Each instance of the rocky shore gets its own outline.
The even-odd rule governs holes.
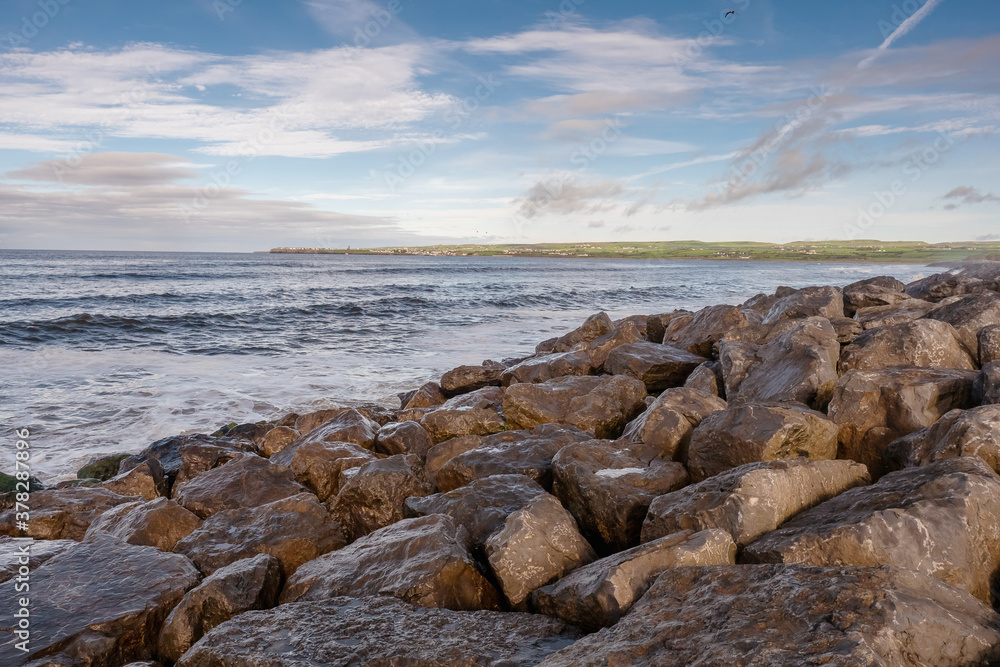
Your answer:
[[[812,665],[931,666],[1000,665],[1000,398],[1000,265],[983,262],[905,285],[887,276],[838,287],[781,288],[741,304],[612,319],[600,312],[571,332],[539,344],[533,356],[459,367],[402,396],[399,409],[366,405],[288,415],[274,423],[231,424],[210,435],[182,435],[154,442],[140,453],[94,460],[71,482],[31,491],[29,529],[16,529],[16,493],[0,495],[0,598],[3,665],[57,666],[300,667],[324,665],[381,667],[758,666]],[[13,611],[30,596],[30,650],[21,653]],[[13,586],[18,577],[30,579],[30,595]]]

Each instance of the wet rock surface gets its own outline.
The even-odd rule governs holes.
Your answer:
[[[418,607],[389,596],[359,598],[341,597],[321,601],[284,604],[273,610],[249,612],[216,628],[191,649],[179,663],[177,667],[258,667],[263,664],[273,667],[300,667],[304,665],[350,665],[360,667],[381,667],[411,665],[433,665],[437,667],[532,667],[545,657],[574,642],[579,635],[578,631],[558,620],[538,615],[483,611],[465,612]]]
[[[270,461],[275,464],[285,466],[291,470],[296,481],[314,493],[323,501],[336,496],[340,489],[340,475],[344,470],[361,466],[378,458],[375,454],[359,445],[346,442],[331,442],[316,441],[299,443],[288,447],[272,457]]]
[[[703,357],[675,347],[647,342],[638,342],[617,347],[608,356],[605,367],[609,374],[627,376],[641,380],[649,392],[659,392],[668,388],[682,386],[690,374],[700,365],[707,360]]]
[[[912,666],[921,665],[990,665],[997,657],[998,618],[995,612],[969,595],[920,574],[891,568],[825,568],[788,565],[756,565],[677,568],[665,572],[626,616],[613,627],[588,636],[541,662],[538,667],[581,667],[617,665],[656,665],[664,667],[686,667],[690,665],[747,665],[780,667],[805,664]]]
[[[172,551],[178,542],[199,527],[202,522],[200,518],[174,501],[162,497],[149,502],[138,502],[121,504],[103,513],[91,523],[85,535],[85,539],[90,539],[100,534],[107,534],[130,544],[144,546],[153,546],[164,551]]]
[[[886,449],[885,459],[888,470],[897,470],[913,466],[927,465],[939,460],[964,456],[976,456],[982,459],[996,472],[1000,472],[1000,405],[988,405],[967,410],[954,410],[948,413],[932,426],[894,441]]]
[[[44,490],[31,493],[29,530],[23,534],[17,529],[16,514],[18,510],[13,506],[0,513],[0,534],[14,537],[25,536],[46,540],[63,539],[82,540],[91,523],[103,513],[119,505],[141,500],[137,497],[119,495],[103,488],[76,487],[62,489]]]
[[[973,358],[962,344],[955,329],[947,323],[928,319],[922,319],[911,322],[870,329],[856,339],[842,351],[839,367],[841,374],[853,369],[868,370],[893,366],[939,367],[972,370],[976,368]]]
[[[726,408],[728,403],[715,396],[686,387],[669,389],[664,392],[638,417],[627,425],[622,437],[626,441],[645,444],[653,455],[669,459],[686,460],[688,447],[693,430],[707,417]]]
[[[304,492],[305,488],[295,481],[294,475],[290,469],[273,463],[259,456],[248,454],[199,475],[183,486],[180,492],[173,496],[178,503],[202,518],[207,518],[218,511],[257,506]]]
[[[991,362],[983,367],[975,381],[974,395],[983,405],[1000,403],[1000,362]]]
[[[1000,544],[993,538],[1000,530],[1000,477],[977,456],[945,460],[888,474],[875,484],[850,490],[799,515],[747,547],[742,557],[748,562],[773,562],[821,565],[891,565],[920,572],[967,591],[987,602],[991,599],[991,587],[1000,566]]]
[[[890,276],[880,276],[853,283],[844,287],[843,292],[845,316],[852,317],[860,309],[873,307],[894,305],[909,298],[905,291],[905,284]]]
[[[1000,294],[990,291],[985,291],[981,293],[969,295],[950,303],[940,305],[926,314],[927,318],[944,322],[954,326],[959,339],[969,352],[973,354],[978,354],[979,341],[978,336],[981,329],[987,326],[1000,324]]]
[[[304,600],[320,600],[343,596],[391,595],[420,606],[462,610],[496,609],[499,605],[499,597],[494,587],[480,572],[469,550],[469,533],[450,516],[435,514],[430,516],[406,519],[372,533],[337,551],[331,552],[304,565],[289,578],[281,595],[282,604]]]

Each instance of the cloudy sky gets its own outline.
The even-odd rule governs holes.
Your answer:
[[[0,11],[0,248],[257,250],[279,245],[339,247],[456,242],[630,241],[678,239],[788,241],[808,239],[1000,240],[1000,3],[977,0],[850,0],[830,4],[787,0],[543,0],[458,2],[453,0],[5,0]]]

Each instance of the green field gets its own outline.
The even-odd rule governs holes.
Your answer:
[[[785,244],[742,242],[725,242],[711,243],[696,241],[550,244],[479,244],[351,249],[299,248],[274,248],[270,253],[329,254],[546,257],[716,260],[907,263],[922,264],[977,259],[1000,260],[1000,242],[965,242],[930,244],[919,242],[889,242],[870,240],[848,241],[796,242]]]

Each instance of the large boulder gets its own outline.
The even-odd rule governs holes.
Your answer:
[[[974,392],[976,397],[983,405],[996,404],[1000,403],[1000,360],[984,365],[976,379]]]
[[[986,325],[978,332],[978,352],[980,364],[984,366],[992,362],[1000,360],[1000,324]]]
[[[576,519],[583,534],[603,553],[620,551],[638,544],[641,527],[650,503],[656,497],[683,487],[688,481],[688,475],[682,463],[662,459],[642,460],[615,442],[595,440],[566,446],[557,453],[552,462],[554,480],[553,492]]]
[[[754,350],[753,358],[744,360],[743,377],[730,386],[730,379],[726,379],[726,395],[729,402],[741,402],[796,401],[817,409],[824,409],[829,401],[838,377],[837,366],[841,350],[836,333],[829,321],[822,318],[807,318],[795,322],[794,326]],[[723,361],[724,372],[728,363],[732,377],[732,358]],[[743,348],[749,352],[748,343],[743,343]]]
[[[686,310],[676,310],[670,313],[660,314],[651,316],[647,319],[646,334],[647,340],[656,343],[663,343],[666,332],[674,319],[685,318],[684,322],[690,322],[693,317],[694,313]]]
[[[336,497],[329,502],[330,512],[339,522],[348,540],[352,541],[375,530],[389,525],[403,518],[403,503],[408,497],[429,495],[434,492],[434,487],[425,479],[423,463],[416,455],[398,455],[364,464],[357,471],[342,487]]]
[[[938,302],[948,298],[980,291],[984,282],[978,278],[952,273],[938,273],[912,282],[905,287],[906,294],[913,298],[934,302]]]
[[[435,444],[457,437],[468,435],[487,435],[503,431],[507,427],[503,417],[495,408],[463,407],[450,409],[445,406],[441,406],[425,415],[419,422]]]
[[[714,396],[689,388],[673,388],[665,391],[638,417],[628,424],[622,436],[622,440],[646,445],[650,454],[668,459],[685,460],[691,435],[696,427],[708,416],[727,407],[726,401]]]
[[[224,465],[203,473],[184,485],[180,492],[174,495],[174,500],[203,519],[221,510],[258,506],[307,491],[304,487],[295,481],[294,475],[290,469],[255,455],[246,454]]]
[[[605,369],[609,374],[633,377],[643,382],[648,392],[660,392],[668,388],[681,386],[692,372],[707,359],[703,357],[669,345],[660,345],[644,341],[620,346],[611,351],[605,363]]]
[[[922,318],[936,306],[933,302],[916,299],[907,299],[892,305],[867,307],[859,309],[854,315],[854,319],[860,323],[865,330],[869,329],[912,321]]]
[[[200,518],[174,501],[162,497],[149,502],[138,502],[121,504],[103,513],[91,523],[84,538],[90,540],[101,534],[107,534],[130,544],[144,546],[153,546],[164,551],[173,551],[176,544],[200,526],[202,522]]]
[[[530,597],[533,609],[550,616],[555,616],[589,631],[593,631],[614,625],[650,587],[661,573],[676,567],[730,565],[735,563],[737,548],[729,534],[721,530],[707,530],[696,533],[679,532],[604,558],[578,568],[554,583],[535,590]]]
[[[277,426],[269,431],[265,436],[261,443],[260,448],[263,455],[269,457],[280,452],[299,439],[300,433],[293,428],[288,426]]]
[[[401,454],[414,454],[423,459],[434,443],[425,429],[416,422],[392,422],[383,426],[376,435],[375,448],[376,452],[390,456]]]
[[[104,534],[90,541],[80,543],[51,558],[30,574],[30,638],[27,654],[15,649],[14,642],[22,640],[9,628],[3,648],[8,664],[39,665],[74,665],[106,667],[154,658],[158,630],[170,611],[199,579],[198,571],[184,556],[164,552],[152,547],[130,545]],[[0,604],[10,619],[27,591],[16,592],[14,586],[4,585],[0,591]]]
[[[544,424],[529,430],[510,431],[483,438],[475,448],[453,456],[437,472],[437,486],[440,491],[447,492],[465,485],[475,480],[503,474],[518,474],[527,476],[549,490],[552,485],[551,460],[566,445],[592,439],[591,435],[576,428],[552,424]]]
[[[537,667],[595,667],[645,665],[667,667],[751,665],[757,667],[822,664],[852,666],[916,667],[926,665],[945,667],[993,664],[1000,654],[1000,618],[993,610],[965,593],[917,573],[890,568],[826,568],[791,565],[740,565],[674,568],[665,572],[628,614],[613,627],[588,636],[541,662]]]
[[[594,371],[598,372],[602,371],[609,355],[612,351],[620,346],[647,340],[644,327],[642,327],[633,320],[626,320],[617,325],[614,331],[587,343],[582,343],[577,346],[578,350],[586,354]]]
[[[503,412],[510,429],[529,429],[548,423],[566,424],[588,432],[595,438],[616,438],[628,422],[645,407],[646,388],[642,382],[630,377],[617,375],[609,377],[564,377],[537,384],[516,384],[509,387],[503,399]]]
[[[210,445],[247,452],[256,452],[256,446],[250,441],[197,434],[188,434],[161,439],[151,444],[140,452],[121,461],[118,472],[122,473],[133,469],[148,460],[155,459],[159,464],[171,486],[182,467],[181,451],[185,446],[196,445]]]
[[[214,629],[200,641],[177,663],[177,667],[302,667],[309,665],[350,665],[354,667],[424,666],[443,667],[533,667],[546,656],[570,644],[579,636],[577,631],[558,620],[538,615],[491,612],[466,612],[418,607],[385,595],[361,598],[341,597],[322,601],[285,604],[273,610],[249,612]]]
[[[302,566],[289,578],[281,595],[282,604],[302,600],[321,600],[341,596],[391,595],[420,606],[461,610],[498,609],[499,598],[495,588],[480,572],[469,550],[469,533],[450,516],[435,514],[429,516],[406,519],[361,538],[345,548],[329,553]]]
[[[865,464],[875,479],[883,473],[883,454],[886,446],[898,438],[931,425],[951,409],[973,407],[975,372],[957,369],[941,369],[906,367],[893,367],[880,369],[848,371],[837,383],[828,413],[839,428],[839,458],[848,458]]]
[[[178,456],[180,460],[180,465],[171,489],[171,495],[176,498],[181,492],[185,485],[198,475],[223,465],[246,454],[245,450],[225,445],[193,442],[182,444],[178,450]],[[141,469],[150,463],[157,463],[154,459],[139,465],[137,470]]]
[[[805,457],[766,462],[749,463],[716,475],[698,483],[659,497],[653,500],[642,526],[641,539],[644,543],[684,530],[722,529],[728,532],[739,546],[743,547],[776,528],[792,516],[857,486],[868,484],[872,480],[863,464],[845,460],[811,461]]]
[[[289,468],[294,475],[295,480],[316,494],[322,502],[336,495],[340,489],[340,475],[345,470],[358,467],[378,459],[375,454],[359,445],[347,442],[336,442],[314,441],[297,443],[284,449],[270,458],[270,462]]]
[[[725,388],[721,365],[718,361],[710,361],[702,364],[694,370],[684,383],[684,387],[700,391],[709,395],[717,397],[724,398],[725,394]]]
[[[746,547],[742,558],[749,562],[795,563],[817,565],[892,565],[921,572],[967,591],[987,602],[991,598],[991,587],[1000,567],[1000,545],[994,537],[1000,532],[1000,477],[982,460],[975,456],[941,460],[923,467],[915,467],[888,474],[875,484],[850,490],[798,515],[779,528]]]
[[[951,303],[942,304],[928,313],[927,318],[948,323],[954,327],[961,342],[971,354],[978,354],[978,334],[981,329],[989,325],[1000,324],[1000,294],[990,291],[985,291],[978,294],[969,295]]]
[[[219,511],[210,517],[199,527],[176,545],[175,551],[189,557],[204,574],[208,575],[239,560],[265,553],[274,557],[281,563],[285,575],[292,575],[302,564],[345,545],[345,540],[338,523],[330,517],[324,506],[311,494],[305,493],[255,507]]]
[[[524,601],[532,591],[561,577],[570,571],[595,559],[596,555],[589,543],[580,535],[575,520],[554,497],[545,495],[507,516],[503,527],[486,541],[485,552],[493,573],[510,603],[516,606]]]
[[[574,351],[529,358],[505,370],[501,377],[502,386],[506,387],[512,384],[525,383],[538,383],[565,376],[584,376],[593,374],[593,367],[590,354],[585,350]]]
[[[70,487],[70,488],[33,491],[30,496],[30,514],[29,529],[23,535],[41,540],[67,539],[82,540],[91,523],[103,513],[116,506],[136,501],[140,498],[122,496],[103,488]],[[16,519],[17,509],[13,505],[0,513],[0,536],[21,536]]]
[[[560,337],[543,342],[536,346],[536,353],[555,353],[568,352],[578,344],[592,341],[613,331],[614,325],[609,316],[604,311],[591,316],[578,328]]]
[[[442,391],[447,397],[466,393],[490,386],[500,385],[500,377],[505,368],[503,364],[498,362],[487,360],[479,366],[460,366],[445,373],[441,378],[440,385]]]
[[[0,537],[0,583],[6,582],[24,572],[22,568],[27,567],[29,572],[34,570],[52,558],[75,546],[77,541],[65,539],[47,540],[26,540],[21,538],[5,537]]]
[[[358,410],[352,409],[337,410],[335,416],[312,429],[308,430],[304,427],[295,429],[305,434],[298,442],[350,442],[361,446],[367,449],[373,448],[376,435],[380,427],[378,423],[368,418]]]
[[[893,305],[909,298],[904,292],[905,286],[902,282],[890,276],[879,276],[850,284],[843,288],[844,308],[845,315],[852,318],[859,309],[882,306]]]
[[[705,418],[693,432],[686,462],[693,481],[697,482],[743,464],[761,461],[771,461],[802,456],[815,460],[836,459],[838,448],[838,426],[823,414],[799,405],[789,404],[738,404]]]
[[[868,330],[842,350],[839,366],[840,374],[853,369],[868,370],[893,366],[938,367],[972,370],[976,368],[972,357],[962,344],[955,329],[947,323],[929,319],[921,319],[916,321],[886,326]]]
[[[460,436],[435,445],[427,452],[425,464],[425,475],[429,483],[437,485],[437,476],[442,467],[453,458],[468,451],[478,448],[485,438],[481,436]]]
[[[547,493],[537,482],[523,475],[515,474],[500,474],[476,480],[467,485],[448,492],[422,497],[411,497],[406,499],[403,510],[405,517],[416,517],[437,514],[449,515],[469,532],[472,546],[479,549],[490,536],[503,526],[507,516]]]
[[[750,321],[745,312],[739,307],[727,305],[717,305],[705,308],[695,313],[689,321],[675,319],[665,332],[662,342],[666,345],[681,349],[702,357],[711,357],[716,344],[735,330],[748,326]]]
[[[968,410],[952,410],[931,426],[898,439],[888,446],[885,453],[886,467],[891,470],[898,470],[909,466],[927,465],[939,460],[964,456],[979,456],[995,471],[1000,473],[1000,405],[986,405]]]
[[[267,609],[276,605],[283,580],[281,565],[277,559],[264,553],[251,558],[243,559],[216,571],[187,593],[166,619],[158,637],[158,653],[160,658],[174,663],[208,631],[235,616],[251,610]]]
[[[762,324],[773,324],[785,319],[795,319],[811,317],[820,317],[828,319],[844,317],[844,305],[843,294],[839,288],[827,286],[809,287],[791,291],[787,288],[779,288],[780,295],[763,319]]]
[[[441,390],[441,386],[436,383],[430,382],[419,387],[402,407],[404,410],[426,408],[432,407],[443,404],[447,399]]]
[[[169,495],[170,491],[169,481],[165,476],[159,462],[153,458],[142,463],[138,466],[120,474],[102,483],[101,486],[117,494],[127,496],[139,496],[148,501]]]

